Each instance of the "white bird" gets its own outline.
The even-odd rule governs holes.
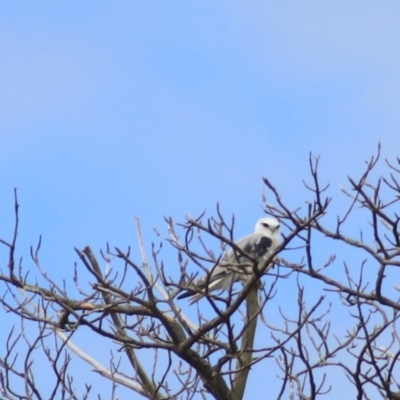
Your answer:
[[[191,305],[212,291],[229,288],[236,281],[243,279],[244,275],[252,274],[253,266],[249,258],[232,249],[230,249],[220,262],[212,269],[210,273],[198,280],[191,283],[186,292],[176,297],[180,299],[192,296],[190,303]],[[248,235],[236,242],[236,245],[244,252],[254,259],[258,261],[257,267],[261,267],[264,265],[263,260],[265,260],[276,250],[280,243],[280,224],[278,220],[274,218],[261,218],[256,224],[254,233]]]

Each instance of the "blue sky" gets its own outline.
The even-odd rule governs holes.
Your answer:
[[[157,239],[152,232],[153,225],[165,230],[164,215],[182,220],[185,213],[196,216],[205,209],[212,216],[218,201],[225,215],[236,214],[238,237],[248,232],[261,214],[262,176],[268,176],[291,204],[303,205],[306,198],[301,181],[307,174],[309,152],[321,156],[321,173],[332,186],[332,194],[339,195],[338,184],[345,184],[347,175],[358,176],[380,140],[385,158],[393,159],[400,153],[400,3],[395,1],[314,2],[308,1],[261,1],[141,2],[137,1],[87,2],[14,1],[0,3],[0,183],[1,238],[8,238],[12,227],[13,188],[17,186],[21,205],[20,252],[27,260],[30,245],[43,235],[42,259],[45,268],[58,277],[71,276],[75,256],[73,246],[81,247],[88,244],[98,251],[107,242],[118,246],[135,245],[134,215],[140,217],[147,243]]]

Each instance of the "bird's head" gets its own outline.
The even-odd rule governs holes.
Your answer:
[[[259,219],[257,223],[255,227],[255,232],[257,233],[261,233],[266,236],[279,242],[280,238],[280,223],[277,219],[268,217],[264,218]]]

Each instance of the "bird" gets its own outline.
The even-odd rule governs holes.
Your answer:
[[[181,299],[191,297],[190,304],[195,303],[212,291],[225,289],[230,287],[235,282],[243,279],[244,275],[252,274],[253,270],[253,264],[250,259],[237,251],[230,249],[217,265],[207,274],[198,280],[192,283],[186,288],[186,292],[176,298]],[[278,247],[280,243],[280,222],[275,218],[266,217],[258,220],[255,226],[254,232],[242,238],[235,243],[242,251],[246,253],[252,258],[258,261],[257,267],[261,267],[264,265],[263,260],[266,260]]]

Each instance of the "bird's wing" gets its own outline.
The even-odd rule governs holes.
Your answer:
[[[272,240],[260,233],[254,233],[241,238],[236,244],[239,248],[252,257],[256,259],[259,259],[265,255],[270,249],[272,245]],[[235,249],[232,249],[227,252],[225,259],[230,262],[243,262],[248,261],[248,258]]]
[[[179,295],[177,298],[180,299],[193,296],[192,301],[193,302],[204,296],[206,284],[207,286],[207,292],[211,292],[217,290],[229,287],[237,278],[236,269],[234,268],[235,264],[242,263],[250,260],[238,251],[233,249],[230,249],[221,261],[211,272],[211,273],[194,282],[187,288],[185,293]],[[236,244],[238,247],[255,259],[260,259],[266,254],[271,247],[272,243],[271,239],[259,233],[254,233],[241,238]]]

